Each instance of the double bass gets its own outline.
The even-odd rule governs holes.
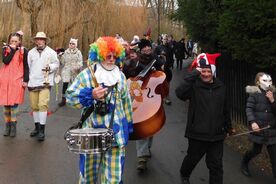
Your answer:
[[[163,126],[165,122],[166,118],[164,109],[162,101],[164,96],[168,91],[168,87],[166,81],[166,76],[164,72],[155,70],[152,71],[151,69],[156,60],[153,60],[150,64],[135,77],[131,77],[127,80],[129,88],[130,94],[132,98],[133,114],[134,132],[130,136],[130,140],[136,140],[146,138],[151,136],[158,132]]]

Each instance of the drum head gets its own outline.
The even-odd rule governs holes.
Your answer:
[[[79,134],[84,134],[88,133],[87,134],[91,133],[92,134],[99,133],[103,133],[108,131],[108,129],[100,128],[95,128],[97,129],[93,128],[85,128],[81,129],[73,129],[68,132],[72,133]]]

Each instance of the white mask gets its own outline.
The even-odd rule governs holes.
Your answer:
[[[260,89],[261,88],[266,91],[272,86],[272,79],[270,75],[265,74],[259,78],[260,85]]]

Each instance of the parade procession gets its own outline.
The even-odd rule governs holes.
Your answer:
[[[274,84],[276,73],[275,44],[272,40],[276,30],[272,20],[275,15],[275,1],[236,1],[130,0],[81,1],[76,0],[1,0],[0,5],[0,36],[2,49],[0,53],[0,104],[3,112],[0,118],[0,184],[191,184],[276,184],[276,90]]]

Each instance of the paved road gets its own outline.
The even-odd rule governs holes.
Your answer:
[[[62,108],[48,118],[48,124],[46,130],[46,138],[45,142],[40,143],[28,136],[33,127],[33,121],[31,116],[24,112],[29,110],[28,93],[26,95],[26,101],[24,105],[20,107],[21,113],[19,117],[18,130],[17,138],[7,138],[0,135],[0,184],[76,184],[78,177],[78,155],[68,152],[65,141],[63,139],[63,134],[68,127],[79,119],[79,111],[68,107]],[[137,173],[136,168],[136,160],[135,142],[130,142],[127,148],[127,155],[125,168],[124,183],[129,184],[181,184],[179,176],[179,169],[187,148],[187,141],[184,137],[185,123],[187,108],[187,104],[177,99],[174,94],[174,89],[179,83],[184,72],[174,69],[174,77],[171,88],[172,106],[166,106],[167,122],[163,128],[154,138],[154,142],[152,150],[152,158],[148,165],[148,172],[141,174]],[[253,170],[254,178],[247,178],[239,172],[239,163],[241,159],[241,155],[231,150],[229,147],[225,146],[224,161],[224,184],[275,184],[271,176],[266,176],[257,170]],[[191,184],[208,184],[208,172],[203,159],[196,168],[191,177]],[[57,103],[54,99],[54,89],[52,92],[51,109],[55,109]],[[3,122],[0,126],[1,132],[3,129]],[[0,116],[1,123],[4,117]]]

